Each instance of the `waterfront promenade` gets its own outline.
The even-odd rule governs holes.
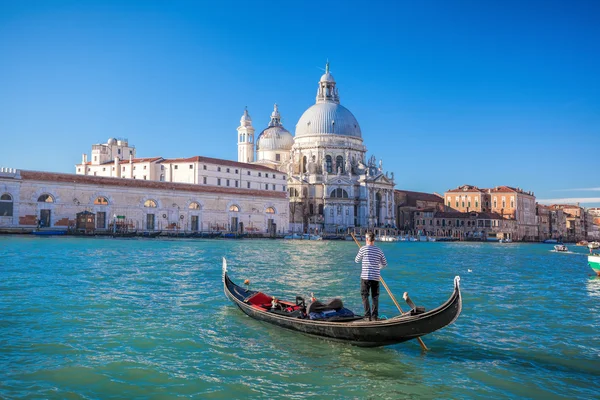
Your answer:
[[[320,299],[341,297],[348,309],[361,310],[358,279],[361,267],[353,262],[357,244],[349,241],[320,241],[115,239],[64,237],[45,238],[26,235],[0,235],[0,398],[173,398],[179,396],[195,398],[367,398],[376,394],[378,398],[555,398],[588,399],[597,396],[600,366],[600,279],[593,277],[585,255],[588,249],[571,246],[572,254],[552,253],[552,245],[453,242],[449,243],[380,243],[390,265],[382,274],[398,300],[406,290],[417,304],[430,308],[446,300],[452,289],[452,278],[460,274],[464,311],[453,325],[422,339],[431,350],[424,354],[415,341],[382,348],[364,349],[294,334],[247,318],[224,297],[221,281],[221,257],[227,256],[231,277],[239,281],[250,279],[251,287],[286,298],[313,293]],[[381,292],[381,315],[392,316],[398,312],[390,298]]]

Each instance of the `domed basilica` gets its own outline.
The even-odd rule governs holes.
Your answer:
[[[347,228],[371,228],[379,226],[395,227],[394,204],[394,175],[383,171],[381,159],[378,164],[373,156],[366,160],[367,150],[363,142],[362,133],[357,120],[349,110],[340,104],[339,95],[335,80],[327,63],[325,72],[319,80],[315,104],[306,110],[297,123],[294,136],[283,127],[277,105],[275,105],[267,128],[260,132],[254,142],[254,130],[249,112],[245,110],[238,128],[238,162],[261,164],[287,173],[288,190],[290,199],[290,229],[299,232],[345,232]]]

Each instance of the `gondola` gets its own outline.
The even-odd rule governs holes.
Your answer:
[[[454,322],[458,317],[462,308],[462,301],[459,284],[460,279],[457,275],[454,279],[454,291],[448,300],[440,306],[429,311],[425,311],[420,307],[416,307],[403,314],[389,319],[374,321],[365,320],[360,317],[354,317],[344,313],[336,313],[332,310],[342,310],[343,306],[339,300],[333,301],[331,307],[333,316],[328,319],[311,319],[310,314],[313,303],[305,304],[304,299],[298,296],[294,302],[277,301],[277,307],[273,307],[272,297],[258,291],[254,291],[237,285],[228,277],[227,262],[223,257],[223,279],[225,295],[246,314],[252,318],[273,324],[283,328],[326,339],[343,342],[362,347],[371,347],[391,345],[420,337],[440,329]],[[321,314],[327,315],[328,311],[320,307]]]

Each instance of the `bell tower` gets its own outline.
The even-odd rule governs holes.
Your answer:
[[[252,125],[252,121],[250,116],[246,108],[243,115],[240,120],[240,125],[237,129],[238,133],[238,162],[249,163],[254,162],[254,134],[255,130]]]

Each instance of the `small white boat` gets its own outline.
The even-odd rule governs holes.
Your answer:
[[[389,235],[381,235],[383,236],[379,236],[377,240],[379,241],[386,242],[395,242],[399,240],[397,237]]]
[[[504,239],[500,239],[499,242],[502,243],[511,243],[513,242],[512,239],[508,238],[502,238]]]
[[[563,244],[558,244],[554,246],[555,251],[560,252],[567,252],[568,250],[567,246],[566,246]]]
[[[587,247],[593,250],[598,249],[600,248],[600,242],[595,242],[589,242]]]

